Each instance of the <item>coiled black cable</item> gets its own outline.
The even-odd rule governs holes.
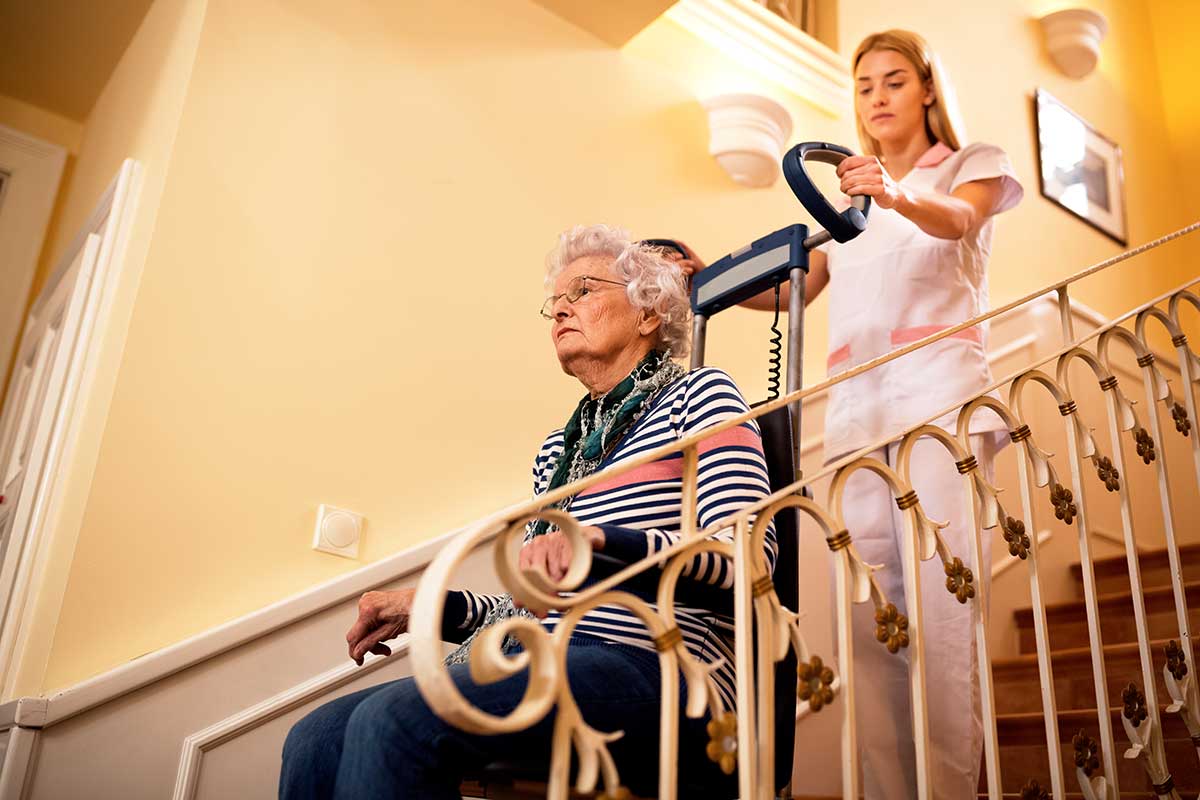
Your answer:
[[[774,317],[771,327],[772,332],[769,358],[768,381],[768,401],[777,399],[780,395],[780,385],[782,354],[782,334],[778,327],[780,312],[780,286],[777,282],[774,289],[775,303]]]

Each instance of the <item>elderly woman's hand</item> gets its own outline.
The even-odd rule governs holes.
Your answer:
[[[572,551],[569,539],[560,531],[556,530],[534,538],[523,546],[519,555],[519,568],[523,571],[541,571],[555,583],[561,581],[566,575],[570,565]],[[591,545],[594,551],[603,550],[605,537],[603,530],[595,526],[586,526],[581,528],[581,532]],[[544,617],[545,613],[539,613],[538,617]],[[520,602],[516,600],[515,605],[521,606]]]
[[[391,654],[391,649],[382,643],[399,635],[407,630],[415,589],[406,588],[392,591],[370,591],[359,597],[359,617],[346,635],[350,658],[361,666],[368,652],[386,656]]]

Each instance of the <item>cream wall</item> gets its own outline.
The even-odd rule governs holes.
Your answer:
[[[59,687],[357,566],[309,549],[315,507],[325,501],[365,513],[364,562],[404,548],[529,494],[530,462],[545,433],[565,420],[581,389],[559,372],[540,316],[542,260],[559,230],[581,221],[620,221],[644,236],[697,236],[706,228],[725,227],[724,247],[795,218],[785,188],[763,193],[736,190],[707,154],[706,121],[693,96],[654,66],[623,55],[526,0],[486,4],[346,5],[211,2],[167,185],[47,675],[45,688]],[[761,319],[747,312],[756,351],[742,371],[751,396],[762,394],[767,329]]]
[[[209,0],[195,64],[139,290],[61,609],[41,689],[64,686],[471,520],[527,494],[530,460],[544,434],[567,417],[580,389],[558,371],[539,317],[541,261],[556,232],[576,222],[613,221],[643,236],[680,236],[711,257],[803,216],[784,185],[760,192],[735,188],[707,154],[706,121],[695,97],[714,88],[750,88],[758,81],[664,21],[618,52],[527,0],[471,4],[388,4]],[[999,224],[993,267],[993,297],[1002,302],[1118,251],[1119,247],[1037,196],[1030,94],[1037,85],[1049,89],[1125,146],[1131,242],[1141,242],[1180,224],[1190,210],[1169,200],[1174,172],[1160,145],[1166,135],[1151,38],[1140,2],[1102,5],[1114,24],[1099,73],[1081,84],[1058,76],[1040,47],[1030,2],[973,3],[970,17],[950,16],[940,4],[843,3],[839,28],[844,51],[867,31],[900,23],[924,31],[941,51],[959,86],[972,135],[1005,146],[1027,187],[1026,202]],[[737,310],[712,323],[712,361],[730,370],[752,399],[764,395],[767,318]],[[1186,267],[1168,257],[1087,284],[1079,297],[1109,314],[1180,280]],[[314,510],[322,501],[356,509],[369,518],[360,563],[309,550]],[[796,138],[853,142],[852,125],[782,95],[796,118]],[[810,382],[823,375],[825,300],[814,304],[807,362]],[[180,5],[160,0],[151,14],[163,15]]]
[[[120,368],[128,322],[151,241],[182,104],[204,14],[206,0],[156,0],[97,101],[82,134],[71,182],[59,199],[55,227],[43,254],[42,265],[56,266],[127,157],[138,160],[140,167],[121,280],[100,313],[109,323],[95,342],[94,371],[83,377],[85,403],[80,410],[79,435],[66,452],[59,479],[63,488],[61,514],[47,523],[48,568],[31,598],[32,623],[27,627],[13,674],[4,677],[12,695],[32,694],[41,690],[61,606],[67,594],[67,577],[75,565],[75,546],[91,492],[97,454],[105,434],[114,381]],[[104,594],[121,594],[131,578],[127,575],[102,589]],[[135,481],[120,490],[131,503],[138,494]],[[108,636],[120,640],[123,626],[108,621]],[[141,562],[138,571],[147,569],[147,562]]]
[[[84,127],[82,123],[12,97],[0,93],[0,123],[51,143],[62,146],[72,154],[78,153]]]
[[[1196,89],[1195,79],[1200,67],[1200,53],[1196,50],[1200,38],[1200,18],[1195,3],[1188,0],[1150,0],[1149,6],[1162,91],[1166,125],[1170,138],[1171,154],[1179,179],[1178,191],[1182,202],[1191,204],[1193,218],[1200,217],[1196,209],[1195,192],[1200,183],[1200,113],[1200,91]],[[1192,264],[1200,263],[1200,239],[1193,238],[1185,249]]]

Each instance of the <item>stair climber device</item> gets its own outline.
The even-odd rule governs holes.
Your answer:
[[[865,231],[871,198],[864,196],[851,197],[851,206],[839,213],[815,186],[804,164],[814,161],[835,166],[854,154],[846,148],[829,143],[807,142],[794,146],[783,157],[783,173],[793,193],[822,230],[810,234],[806,224],[793,224],[768,234],[725,256],[694,276],[691,289],[691,303],[693,315],[692,368],[703,365],[708,318],[715,314],[773,288],[775,292],[775,315],[773,320],[769,363],[769,400],[778,399],[782,336],[778,328],[781,283],[789,281],[786,392],[791,393],[802,387],[803,321],[808,255],[811,250],[829,241],[846,243]],[[799,475],[801,403],[797,400],[790,409],[794,465]],[[661,246],[671,247],[665,240],[653,240]]]

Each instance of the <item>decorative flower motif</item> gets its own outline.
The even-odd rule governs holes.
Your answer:
[[[1156,459],[1155,443],[1147,430],[1143,427],[1139,427],[1135,433],[1135,438],[1137,455],[1142,458],[1145,464],[1148,465]]]
[[[596,800],[633,800],[632,794],[629,789],[623,786],[619,786],[611,793],[605,792],[598,795]]]
[[[1096,459],[1095,464],[1098,476],[1101,481],[1109,492],[1116,492],[1120,487],[1120,476],[1119,472],[1109,457],[1105,456]]]
[[[1090,777],[1099,768],[1098,743],[1086,735],[1081,729],[1072,739],[1076,767],[1082,770],[1086,776]]]
[[[975,596],[975,589],[973,585],[973,572],[965,566],[960,558],[956,557],[949,563],[944,564],[944,569],[946,576],[946,589],[955,596],[962,605]]]
[[[1185,407],[1177,402],[1175,402],[1171,410],[1177,431],[1186,437],[1189,436],[1192,425]]]
[[[876,610],[875,615],[876,628],[875,633],[877,641],[885,644],[889,652],[895,654],[901,648],[907,648],[909,644],[908,629],[908,621],[905,615],[901,614],[893,603],[888,603],[885,607]]]
[[[1020,800],[1049,800],[1049,795],[1047,790],[1043,789],[1037,781],[1031,779],[1020,791]]]
[[[1056,482],[1053,487],[1050,498],[1055,510],[1055,517],[1067,524],[1071,524],[1078,511],[1073,501],[1073,493],[1061,484]]]
[[[731,775],[736,768],[738,743],[737,738],[737,716],[731,712],[726,712],[717,717],[711,719],[707,726],[707,731],[710,737],[706,752],[709,759],[720,766],[721,770],[727,775]]]
[[[1167,659],[1167,668],[1176,681],[1182,681],[1188,671],[1185,657],[1182,649],[1178,642],[1171,640],[1166,646],[1165,651]]]
[[[797,692],[798,698],[802,701],[808,701],[811,711],[818,712],[825,706],[831,704],[834,698],[832,686],[835,677],[833,670],[824,665],[820,657],[814,655],[809,662],[799,664],[797,670],[799,681]]]
[[[1131,683],[1123,690],[1122,697],[1124,704],[1123,714],[1136,729],[1148,716],[1145,697],[1135,683]]]
[[[1003,537],[1007,544],[1010,554],[1023,560],[1027,558],[1031,543],[1030,537],[1026,534],[1024,522],[1013,517],[1001,515],[1001,528],[1003,532]]]

